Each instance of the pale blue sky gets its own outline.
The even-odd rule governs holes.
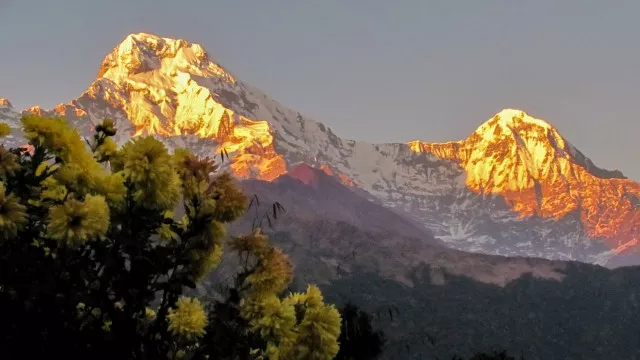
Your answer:
[[[413,140],[441,141],[463,139],[485,120],[504,107],[519,108],[551,122],[567,138],[602,167],[619,169],[629,176],[640,181],[640,114],[637,106],[640,93],[640,47],[638,42],[640,1],[552,0],[468,0],[416,1],[341,0],[269,1],[161,0],[0,0],[0,97],[9,98],[19,109],[36,103],[46,107],[71,100],[85,90],[95,76],[103,56],[131,32],[147,32],[201,43],[217,61],[239,78],[260,88],[281,102],[332,127],[342,137],[381,142]]]

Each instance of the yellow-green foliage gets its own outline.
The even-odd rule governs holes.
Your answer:
[[[176,308],[170,309],[167,317],[169,325],[168,328],[176,337],[183,337],[187,339],[195,339],[201,337],[205,334],[205,330],[208,321],[206,312],[198,299],[182,297],[176,302]]]
[[[17,236],[18,232],[26,226],[27,220],[26,207],[20,203],[18,198],[12,194],[7,195],[6,192],[5,185],[0,183],[0,234],[3,239],[8,240]]]
[[[58,240],[61,246],[68,246],[73,247],[83,245],[86,241],[99,238],[105,234],[109,226],[109,209],[103,196],[99,195],[87,195],[83,201],[72,198],[68,199],[62,204],[51,207],[49,211],[49,216],[47,224],[47,235],[52,239]]]
[[[0,145],[0,251],[14,257],[0,262],[0,302],[9,298],[0,311],[0,319],[17,314],[33,321],[33,330],[12,333],[10,338],[28,339],[34,348],[54,356],[59,342],[50,340],[45,334],[68,335],[67,349],[76,349],[86,357],[91,357],[92,351],[111,352],[114,358],[136,357],[155,358],[188,358],[198,352],[210,329],[209,315],[200,300],[185,296],[183,292],[215,269],[222,259],[227,223],[236,219],[246,211],[247,199],[228,173],[216,174],[218,167],[212,160],[199,158],[182,148],[171,154],[162,143],[152,137],[143,137],[127,142],[120,150],[112,137],[116,132],[114,121],[107,120],[96,126],[93,141],[85,141],[62,119],[29,115],[22,118],[23,130],[30,149],[6,149]],[[281,296],[293,277],[292,263],[282,251],[270,245],[268,239],[259,231],[233,239],[230,247],[242,260],[251,258],[250,269],[245,267],[240,314],[249,325],[245,332],[258,334],[265,345],[251,351],[257,358],[280,359],[332,359],[338,351],[340,316],[334,306],[325,304],[318,288],[310,285],[306,292]],[[10,127],[0,123],[0,136],[8,135]],[[73,314],[73,318],[59,319],[60,314]],[[27,329],[22,323],[14,328]],[[174,213],[184,213],[179,219]]]
[[[10,134],[11,130],[11,129],[8,124],[4,123],[0,123],[0,137],[4,137]]]
[[[267,238],[258,230],[250,235],[234,239],[231,246],[237,251],[251,256],[257,261],[246,281],[249,287],[241,309],[243,317],[248,320],[252,330],[258,332],[267,342],[266,349],[256,352],[260,357],[271,359],[311,359],[326,360],[334,358],[339,349],[337,340],[340,334],[341,319],[338,310],[332,305],[325,304],[321,292],[316,286],[310,285],[305,293],[293,293],[281,299],[278,294],[289,285],[292,278],[292,266],[288,258],[280,250],[269,245]]]

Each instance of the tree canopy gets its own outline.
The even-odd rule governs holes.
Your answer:
[[[119,147],[113,139],[116,131],[113,121],[107,119],[95,127],[93,138],[85,140],[63,119],[29,115],[22,118],[23,132],[28,144],[10,150],[0,145],[0,337],[5,358],[76,357],[103,359],[225,359],[230,358],[307,359],[333,359],[338,352],[341,318],[335,306],[325,303],[318,287],[311,285],[302,293],[284,292],[293,278],[293,267],[288,257],[279,249],[271,245],[259,228],[242,236],[227,236],[225,225],[241,216],[247,208],[247,199],[228,173],[220,173],[218,165],[211,158],[199,158],[183,148],[171,152],[154,137],[138,137]],[[222,259],[225,242],[241,264],[232,292],[225,301],[212,301],[189,296],[189,290],[215,269]],[[11,128],[1,123],[0,135],[7,136]]]

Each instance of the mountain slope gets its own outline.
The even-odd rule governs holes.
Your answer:
[[[248,194],[260,194],[263,204],[278,202],[288,207],[290,212],[294,213],[296,217],[311,220],[322,218],[328,220],[348,223],[368,231],[383,233],[391,233],[421,239],[426,243],[445,245],[434,239],[427,229],[408,220],[402,215],[380,205],[366,197],[367,194],[359,194],[357,189],[347,187],[336,178],[331,176],[320,170],[304,164],[299,164],[271,182],[256,180],[246,180],[242,183]]]
[[[296,281],[294,288],[302,289],[310,282],[319,283],[326,298],[335,303],[354,302],[374,315],[374,325],[383,328],[389,340],[382,359],[400,359],[451,358],[454,354],[469,356],[472,351],[491,351],[494,347],[505,348],[512,354],[523,354],[526,359],[634,359],[637,355],[640,304],[635,300],[640,293],[636,286],[640,273],[638,267],[613,270],[587,264],[526,258],[510,258],[491,255],[473,254],[446,248],[384,207],[363,197],[320,170],[300,165],[273,181],[247,180],[241,182],[246,191],[259,197],[261,211],[270,211],[272,201],[280,201],[288,210],[267,230],[271,240],[291,255],[295,265]],[[403,225],[390,229],[378,225],[379,218],[389,218]],[[220,280],[224,281],[224,276],[212,279],[202,291],[213,291]],[[253,216],[251,212],[237,227],[251,226]],[[399,310],[389,319],[388,308]],[[428,342],[431,335],[434,345]]]
[[[440,144],[413,143],[377,144],[341,139],[327,127],[279,104],[258,90],[239,80],[217,64],[201,46],[184,41],[140,33],[130,35],[105,57],[95,80],[81,96],[50,111],[34,108],[28,111],[65,116],[86,135],[91,134],[93,125],[106,116],[117,120],[119,142],[123,143],[133,136],[151,134],[160,138],[170,147],[187,147],[202,156],[216,155],[224,147],[232,157],[229,168],[237,177],[273,180],[300,163],[323,169],[344,183],[369,195],[386,206],[411,217],[451,246],[463,250],[505,255],[539,256],[554,259],[574,259],[604,264],[620,253],[631,254],[631,262],[638,246],[638,184],[622,178],[621,174],[600,169],[563,139],[550,125],[529,124],[530,116],[515,114],[528,121],[515,122],[512,110],[505,110],[463,142]],[[554,151],[539,152],[542,148]]]
[[[320,170],[311,168],[306,165],[299,165],[290,172],[271,182],[256,180],[246,180],[241,183],[248,194],[256,194],[261,201],[262,210],[257,210],[257,216],[250,212],[243,222],[246,228],[265,211],[271,212],[271,204],[276,201],[282,204],[287,210],[269,231],[275,239],[291,251],[286,252],[293,255],[301,274],[315,273],[320,268],[329,266],[332,270],[323,277],[312,278],[313,281],[327,282],[340,275],[338,268],[345,274],[355,269],[366,270],[410,285],[412,281],[405,276],[417,266],[428,264],[457,275],[468,276],[482,282],[504,285],[526,273],[532,273],[542,278],[561,279],[564,263],[539,259],[507,258],[467,253],[448,248],[427,231],[417,226],[393,211],[363,197]],[[309,263],[318,258],[326,259],[324,265]]]

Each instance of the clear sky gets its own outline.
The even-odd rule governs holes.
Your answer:
[[[107,0],[0,0],[0,97],[6,97],[20,108],[35,104],[49,108],[58,103],[67,102],[81,94],[95,77],[102,58],[130,32],[148,32],[203,44],[212,57],[238,78],[259,88],[282,103],[330,126],[341,137],[378,142],[402,142],[410,140],[442,141],[462,139],[493,114],[506,107],[518,108],[552,123],[569,140],[601,167],[621,170],[628,176],[640,181],[640,113],[638,109],[640,90],[640,49],[638,45],[640,1],[552,0],[521,1],[511,0],[397,0],[286,0]]]

